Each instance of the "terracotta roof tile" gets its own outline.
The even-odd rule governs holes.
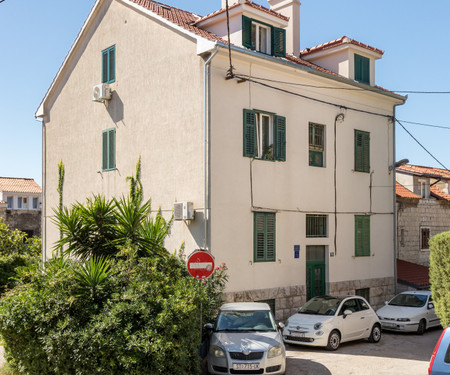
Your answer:
[[[245,0],[245,2],[244,3],[254,8],[265,12],[281,19],[288,21],[289,19],[290,18],[281,14],[254,2],[251,0]],[[196,22],[200,22],[213,17],[226,11],[226,9],[220,9],[216,11],[203,17]],[[242,4],[238,2],[229,6],[228,9],[230,10],[237,7]]]
[[[422,198],[418,195],[414,193],[402,185],[400,183],[396,182],[396,194],[398,197],[405,198],[420,199]]]
[[[8,192],[13,193],[42,193],[41,187],[32,179],[26,178],[16,178],[0,177],[0,191]]]
[[[353,39],[344,36],[340,38],[317,46],[316,46],[302,50],[300,54],[303,57],[316,52],[332,48],[340,45],[349,44],[355,45],[366,49],[381,55],[384,54],[384,51],[368,45],[357,41]]]
[[[397,277],[398,281],[405,283],[409,285],[421,288],[430,286],[429,275],[429,267],[420,265],[402,260],[397,258]]]
[[[450,195],[446,193],[439,189],[436,185],[432,185],[431,187],[430,185],[430,195],[431,195],[438,199],[443,200],[450,201]]]
[[[448,179],[450,179],[450,172],[449,170],[431,167],[422,166],[416,165],[407,164],[397,167],[397,171],[403,171],[412,174],[434,177],[440,177]]]

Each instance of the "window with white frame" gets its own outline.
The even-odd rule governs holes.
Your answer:
[[[39,198],[35,197],[33,199],[33,209],[38,209],[38,199]]]
[[[260,24],[256,22],[252,22],[252,40],[255,41],[255,49],[260,52],[270,54],[271,50],[271,29],[267,26]]]
[[[23,197],[18,197],[17,200],[17,207],[20,209],[23,207],[22,198]]]

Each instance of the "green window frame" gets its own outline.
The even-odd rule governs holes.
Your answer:
[[[243,156],[265,160],[269,160],[286,161],[286,118],[269,112],[259,111],[255,110],[243,109]]]
[[[361,83],[370,84],[370,59],[366,57],[356,54],[354,55],[355,75],[355,80]]]
[[[254,262],[271,262],[275,261],[276,255],[276,218],[275,213],[259,212],[254,212]]]
[[[324,156],[325,134],[325,126],[323,125],[313,123],[309,123],[309,166],[324,167]]]
[[[114,129],[109,129],[102,132],[102,171],[108,171],[116,169],[116,129],[112,128]]]
[[[115,58],[115,45],[114,45],[102,51],[102,83],[110,83],[115,82],[115,67],[116,63]]]
[[[306,214],[306,237],[310,238],[314,238],[327,237],[328,235],[328,228],[327,223],[328,219],[328,215],[310,214]]]
[[[369,173],[370,171],[370,134],[371,133],[355,129],[354,134],[354,171]]]
[[[370,215],[355,215],[355,256],[358,257],[366,256],[370,256]]]
[[[281,57],[285,57],[286,53],[286,31],[283,29],[275,27],[270,25],[250,18],[242,15],[242,44],[246,47],[263,53],[267,53],[261,50],[257,46],[255,27],[263,27],[269,29],[270,41],[270,55]]]

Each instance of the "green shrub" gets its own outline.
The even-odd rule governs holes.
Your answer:
[[[450,231],[433,236],[430,242],[430,275],[431,289],[435,305],[435,309],[436,313],[441,320],[441,323],[444,327],[450,325]]]

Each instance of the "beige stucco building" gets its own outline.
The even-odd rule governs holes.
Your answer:
[[[99,192],[109,197],[127,193],[126,177],[134,172],[138,157],[142,157],[142,182],[146,197],[170,216],[175,202],[193,202],[194,220],[176,220],[166,245],[169,250],[177,249],[184,240],[187,255],[199,247],[211,251],[217,263],[225,262],[229,270],[227,300],[269,300],[275,304],[278,320],[287,317],[310,296],[320,294],[365,294],[375,306],[381,303],[394,291],[394,206],[394,173],[388,168],[395,162],[394,115],[396,106],[404,103],[405,98],[375,85],[375,60],[381,58],[383,51],[344,37],[317,47],[299,51],[299,2],[295,0],[270,0],[266,7],[247,0],[230,1],[229,20],[231,45],[228,49],[225,9],[203,17],[152,1],[132,0],[98,0],[35,115],[43,122],[44,203],[43,240],[45,254],[48,258],[60,233],[52,222],[52,209],[57,207],[58,163],[62,160],[65,166],[64,205],[68,205]]]

